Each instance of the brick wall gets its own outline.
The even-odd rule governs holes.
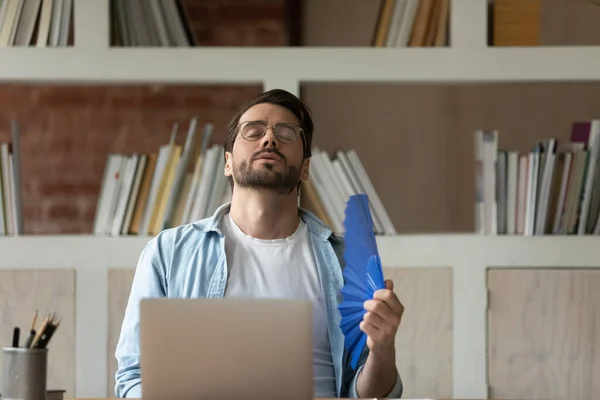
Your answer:
[[[261,85],[211,86],[121,86],[0,84],[0,142],[10,140],[10,119],[17,118],[21,128],[23,210],[26,234],[92,233],[96,205],[107,155],[111,152],[151,152],[168,142],[173,123],[180,122],[179,142],[183,144],[190,118],[198,117],[201,130],[203,123],[209,121],[216,124],[212,142],[222,142],[224,126],[239,105],[262,91]],[[203,45],[279,45],[287,42],[284,11],[285,1],[250,0],[238,1],[215,0],[211,1],[186,0],[196,34]]]
[[[288,44],[288,25],[286,19],[286,4],[289,0],[183,0],[183,4],[190,17],[191,25],[199,46],[284,46]]]

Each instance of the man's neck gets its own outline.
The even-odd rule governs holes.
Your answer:
[[[240,188],[236,188],[233,193],[231,202],[230,215],[233,220],[240,229],[249,236],[259,239],[277,239],[289,237],[297,230],[299,222],[298,205],[296,191],[288,195],[278,195],[266,192],[262,192]]]

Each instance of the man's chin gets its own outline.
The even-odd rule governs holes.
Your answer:
[[[283,164],[278,162],[268,163],[261,159],[261,163],[254,165],[244,172],[240,171],[236,176],[236,181],[241,187],[278,194],[289,194],[296,187],[297,179],[295,179],[295,174],[287,175]]]
[[[290,192],[290,188],[283,182],[281,176],[269,172],[265,174],[260,174],[260,176],[255,175],[246,179],[242,181],[240,186],[246,187],[252,189],[262,191],[281,194]]]
[[[255,191],[260,192],[281,195],[286,195],[290,193],[293,189],[285,186],[278,183],[268,182],[263,181],[261,182],[253,182],[246,186],[248,188]]]

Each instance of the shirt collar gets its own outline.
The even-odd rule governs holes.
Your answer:
[[[335,240],[335,236],[330,228],[326,225],[313,213],[299,206],[298,210],[300,218],[306,223],[310,232],[318,236],[321,240],[326,241],[333,237]],[[222,236],[221,224],[223,216],[229,212],[231,206],[231,202],[227,202],[216,209],[212,216],[193,223],[194,226],[202,232],[215,232]]]

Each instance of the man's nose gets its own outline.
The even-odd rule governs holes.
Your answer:
[[[276,136],[272,127],[267,127],[267,130],[262,140],[262,146],[265,147],[278,147],[278,140]]]

